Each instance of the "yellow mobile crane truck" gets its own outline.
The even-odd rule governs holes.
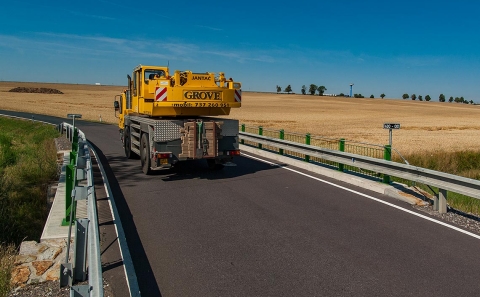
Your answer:
[[[241,84],[225,77],[224,73],[220,72],[216,77],[214,73],[193,73],[189,71],[175,71],[171,76],[168,67],[138,65],[133,71],[132,76],[128,75],[128,88],[119,95],[115,96],[114,106],[126,158],[140,157],[142,170],[146,174],[150,174],[153,170],[171,167],[180,161],[199,159],[205,159],[210,168],[222,168],[224,164],[229,164],[234,156],[240,155],[238,138],[239,126],[237,120],[214,118],[209,116],[229,115],[231,108],[239,108],[241,104]]]

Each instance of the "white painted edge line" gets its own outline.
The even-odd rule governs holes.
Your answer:
[[[93,148],[91,144],[87,141],[91,150],[92,150],[94,154],[101,173],[106,193],[107,194],[111,212],[118,240],[119,248],[122,257],[124,270],[127,282],[129,289],[130,296],[141,296],[138,284],[138,282],[135,270],[129,249],[126,240],[125,234],[118,212],[108,180],[106,178],[106,174],[104,170],[103,166],[99,160],[96,152]]]
[[[0,114],[2,116],[13,118],[19,119],[23,120],[32,121],[38,122],[51,125],[56,125],[51,123],[38,120],[25,118],[21,117],[13,116],[12,115]]]
[[[454,230],[478,239],[480,239],[480,235],[475,234],[457,227],[424,215],[415,212],[396,205],[388,202],[360,192],[347,188],[325,180],[316,177],[296,170],[291,168],[285,167],[273,162],[268,161],[254,156],[242,153],[241,155],[246,157],[266,163],[271,165],[278,166],[278,167],[298,174],[335,187],[358,195],[386,205],[416,216],[432,222]]]

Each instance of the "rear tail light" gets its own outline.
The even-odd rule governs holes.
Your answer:
[[[240,156],[240,150],[231,150],[233,151],[228,151],[225,153],[229,156]]]
[[[170,153],[157,153],[157,158],[163,159],[166,158],[171,158],[172,156],[172,154]]]

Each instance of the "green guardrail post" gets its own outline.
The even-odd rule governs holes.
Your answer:
[[[339,151],[344,152],[345,150],[345,139],[343,138],[339,140]],[[339,162],[338,166],[338,170],[342,172],[344,172],[344,164],[340,164]]]
[[[310,145],[311,143],[311,137],[310,133],[307,133],[305,137],[305,143],[306,145]],[[309,155],[305,155],[305,162],[309,162],[310,161],[310,157]]]
[[[385,145],[384,148],[384,160],[391,161],[391,145]],[[384,173],[383,178],[383,183],[388,184],[390,184],[391,180],[389,175],[385,175]]]
[[[282,140],[284,140],[285,133],[283,129],[282,128],[279,132],[279,138]],[[284,149],[279,149],[279,153],[280,155],[284,155]]]
[[[73,210],[72,197],[72,190],[74,189],[75,185],[75,164],[70,164],[66,166],[66,171],[65,192],[65,217],[62,221],[62,226],[68,226],[70,223],[70,216],[72,215],[74,216]],[[69,156],[72,156],[72,152],[71,155]]]
[[[77,152],[71,151],[70,154],[70,158],[69,165],[75,166],[76,164],[77,156]]]
[[[263,134],[263,127],[261,126],[259,126],[258,131],[259,135],[262,136]],[[259,149],[262,149],[262,144],[259,143],[258,146]]]
[[[245,124],[242,124],[241,127],[241,132],[245,132]],[[241,139],[241,144],[244,144],[244,139]]]

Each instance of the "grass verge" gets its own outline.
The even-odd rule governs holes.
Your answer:
[[[0,231],[0,242],[11,243],[18,245],[23,239],[34,240],[39,240],[48,212],[46,197],[48,184],[57,178],[56,149],[53,138],[58,137],[58,133],[52,126],[26,121],[0,118]]]
[[[412,154],[405,157],[409,162],[412,165],[452,174],[474,179],[480,180],[480,152],[468,151],[450,152],[441,151],[433,153],[426,153]],[[480,200],[453,192],[447,191],[447,200],[450,206],[458,210],[480,216]],[[433,188],[434,193],[438,193],[438,188],[432,187],[430,188],[426,185],[416,183],[416,186],[428,192],[432,193]],[[412,182],[394,178],[394,180],[412,185]]]
[[[48,214],[48,210],[46,198],[48,184],[53,180],[57,179],[56,150],[53,138],[58,137],[58,132],[51,126],[28,121],[16,120],[0,117],[0,231],[0,285],[0,297],[7,296],[11,289],[10,279],[16,253],[16,247],[25,239],[38,241]]]

